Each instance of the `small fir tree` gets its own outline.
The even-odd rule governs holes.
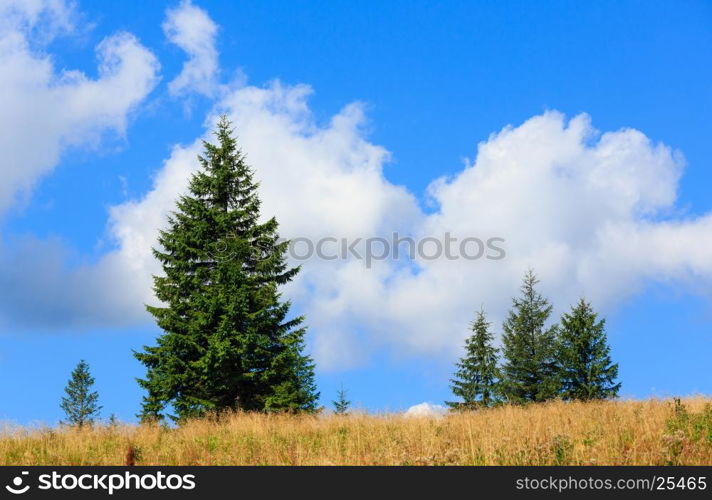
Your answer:
[[[562,398],[567,399],[585,400],[615,398],[621,386],[616,380],[618,373],[618,365],[611,362],[610,351],[605,330],[605,319],[600,319],[586,300],[582,299],[570,311],[562,316],[559,332],[559,346],[558,353]]]
[[[76,367],[71,373],[71,377],[65,389],[66,396],[62,398],[60,407],[64,410],[66,417],[65,423],[81,427],[86,424],[90,424],[97,418],[102,407],[98,405],[98,392],[92,391],[92,387],[95,381],[90,373],[88,364],[84,360],[80,360]]]
[[[459,397],[462,401],[446,402],[449,407],[456,409],[469,409],[492,406],[497,400],[496,391],[499,375],[497,364],[498,358],[498,351],[493,345],[493,336],[490,331],[490,324],[486,319],[485,311],[480,310],[471,326],[472,335],[465,342],[465,355],[457,364],[457,370],[451,382],[452,393]]]
[[[351,405],[351,401],[347,399],[347,391],[341,387],[337,393],[337,399],[332,402],[334,409],[334,413],[339,415],[343,415],[348,413]]]

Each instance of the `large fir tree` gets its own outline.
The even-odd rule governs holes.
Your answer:
[[[510,403],[520,403],[541,401],[555,397],[558,393],[559,385],[557,378],[556,347],[557,334],[555,326],[546,327],[546,323],[552,312],[552,305],[534,288],[539,281],[530,269],[524,277],[521,289],[522,297],[513,299],[513,307],[503,325],[502,352],[504,358],[500,388],[501,395]]]
[[[472,335],[465,342],[465,355],[457,364],[457,370],[454,377],[451,381],[452,394],[459,397],[462,401],[446,402],[449,407],[457,409],[471,409],[482,406],[492,406],[496,401],[496,390],[499,373],[497,365],[498,351],[493,345],[493,336],[490,332],[490,324],[486,319],[486,314],[482,310],[478,312],[476,320],[471,324]]]
[[[87,424],[91,424],[99,415],[101,408],[98,404],[98,392],[91,390],[95,380],[91,375],[88,364],[81,359],[73,371],[65,389],[66,396],[62,398],[60,406],[65,413],[66,417],[65,423],[81,427]]]
[[[612,363],[605,330],[605,319],[599,319],[587,301],[581,299],[578,304],[562,316],[559,332],[559,342],[558,355],[562,398],[584,400],[612,398],[616,396],[621,384],[616,382],[618,365]]]
[[[208,411],[235,409],[250,411],[310,411],[315,409],[317,395],[314,380],[314,364],[303,352],[305,330],[302,317],[288,319],[290,303],[281,299],[278,287],[294,278],[299,268],[289,268],[285,258],[288,242],[279,240],[275,218],[260,223],[260,202],[252,171],[238,147],[228,120],[223,116],[215,133],[217,144],[204,142],[204,154],[198,157],[201,169],[191,178],[188,194],[179,198],[176,209],[169,218],[169,228],[159,233],[160,248],[153,251],[163,268],[163,275],[154,277],[154,290],[162,305],[146,307],[163,331],[155,346],[146,346],[134,355],[147,367],[147,376],[138,382],[146,390],[141,417],[160,420],[171,406],[177,419],[199,416]]]

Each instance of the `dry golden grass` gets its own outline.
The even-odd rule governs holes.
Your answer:
[[[661,400],[581,403],[555,402],[524,407],[507,406],[476,412],[449,415],[442,418],[408,418],[398,415],[305,416],[236,414],[221,418],[191,421],[178,428],[124,425],[78,429],[14,430],[0,434],[1,465],[124,465],[129,445],[134,448],[136,465],[541,465],[656,465],[669,464],[712,465],[712,399],[699,397],[684,399],[681,404]]]

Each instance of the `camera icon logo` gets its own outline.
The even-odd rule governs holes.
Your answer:
[[[29,485],[22,486],[23,482],[23,476],[29,475],[29,471],[22,471],[20,476],[14,477],[12,481],[12,485],[5,485],[6,489],[11,493],[16,494],[24,494],[30,489]]]

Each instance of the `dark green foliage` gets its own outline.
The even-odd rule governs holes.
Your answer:
[[[70,380],[65,388],[66,397],[63,396],[60,407],[64,410],[66,417],[65,423],[81,427],[86,424],[90,424],[97,418],[102,407],[98,405],[98,393],[91,390],[95,380],[90,374],[89,367],[85,360],[80,360],[75,369],[72,371]]]
[[[348,413],[351,403],[346,397],[348,393],[342,387],[337,393],[337,399],[331,403],[334,405],[334,413],[341,415]]]
[[[480,311],[471,326],[472,334],[466,341],[465,347],[466,353],[457,365],[457,370],[451,386],[453,394],[462,399],[457,402],[445,402],[449,407],[457,409],[471,409],[482,406],[486,407],[491,406],[497,401],[496,390],[499,373],[497,366],[498,350],[492,345],[493,337],[489,330],[490,324],[486,319],[484,311]]]
[[[512,403],[521,403],[542,401],[556,397],[559,387],[557,376],[558,369],[555,356],[557,331],[555,326],[545,327],[552,310],[552,305],[534,289],[538,281],[530,269],[524,277],[520,298],[513,299],[513,307],[503,325],[502,352],[504,359],[500,391],[505,400]]]
[[[159,234],[160,249],[154,249],[154,255],[162,264],[164,275],[154,277],[154,291],[164,305],[147,307],[164,333],[157,340],[157,346],[146,346],[134,355],[148,368],[146,378],[138,381],[147,392],[143,400],[142,419],[162,419],[168,406],[172,406],[178,419],[200,416],[206,412],[233,409],[252,411],[313,411],[318,397],[314,382],[314,366],[310,358],[303,354],[305,330],[302,317],[288,319],[290,303],[282,300],[277,287],[291,281],[299,268],[288,268],[285,257],[288,242],[279,240],[275,218],[260,223],[260,202],[252,171],[238,147],[227,119],[222,118],[216,130],[217,145],[204,142],[204,154],[198,158],[201,168],[191,179],[189,193],[181,197],[169,220],[169,227]]]
[[[605,320],[599,320],[589,303],[582,299],[570,312],[562,316],[559,332],[559,340],[558,357],[560,373],[559,378],[561,385],[561,396],[565,399],[587,400],[612,398],[616,396],[620,387],[616,381],[619,365],[611,363],[610,352],[605,331]]]

